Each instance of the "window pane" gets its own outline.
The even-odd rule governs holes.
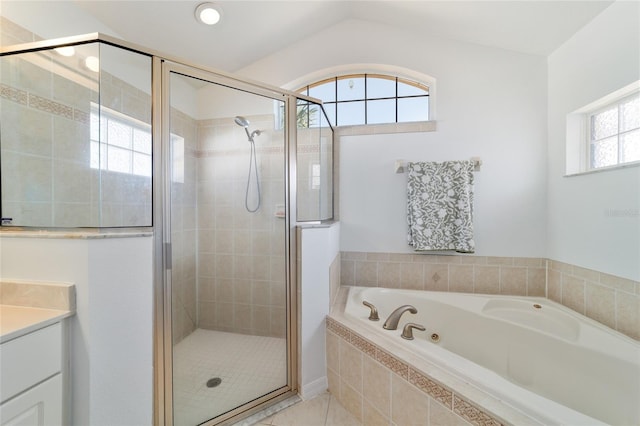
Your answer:
[[[428,120],[428,97],[420,97],[418,98],[410,98],[398,99],[398,122],[424,121]]]
[[[390,100],[383,100],[367,101],[367,124],[384,123],[395,123],[396,121],[395,99]]]
[[[640,161],[640,130],[637,130],[623,134],[620,136],[621,140],[622,156],[621,162],[627,162]]]
[[[367,76],[367,99],[377,98],[381,98],[396,97],[396,91],[395,78],[383,78],[377,77]],[[395,122],[395,116],[394,119]]]
[[[620,109],[621,131],[626,131],[634,129],[640,127],[640,95],[636,96],[620,104]]]
[[[147,154],[143,154],[134,152],[133,155],[133,174],[143,176],[151,176],[151,156]]]
[[[296,122],[298,128],[306,128],[310,127],[310,116],[311,112],[310,111],[311,105],[307,102],[302,100],[298,100],[296,115]]]
[[[100,130],[100,120],[98,114],[92,113],[90,115],[90,139],[93,140],[97,141],[99,140]]]
[[[365,104],[364,100],[359,102],[349,102],[341,103],[337,104],[338,123],[337,124],[338,126],[351,125],[358,125],[365,124]]]
[[[404,83],[399,80],[398,85],[398,96],[401,97],[405,96],[409,96],[424,95],[429,93],[421,88],[405,83]]]
[[[151,154],[151,133],[148,131],[134,128],[133,133],[133,150],[141,152],[147,154]]]
[[[327,116],[331,125],[335,126],[336,118],[335,120],[336,114],[336,104],[323,104],[324,111],[326,112],[326,116],[322,113],[321,127],[328,127],[327,120]]]
[[[594,142],[591,145],[591,168],[597,168],[616,165],[618,161],[618,150],[617,137],[610,138]]]
[[[336,98],[335,93],[336,85],[335,80],[313,87],[309,87],[309,96],[319,99],[323,100],[325,102],[335,101]]]
[[[344,77],[339,77],[337,83],[338,97],[338,101],[349,100],[356,100],[365,99],[364,81],[364,77],[348,76]]]
[[[618,130],[618,110],[617,106],[612,107],[612,108],[591,116],[591,140],[600,140],[616,134]]]
[[[90,144],[90,167],[94,169],[98,169],[99,168],[100,160],[100,145],[98,142],[92,141]]]
[[[125,124],[112,120],[108,120],[108,143],[111,145],[115,145],[131,149],[132,132],[132,128]]]
[[[184,138],[175,134],[171,134],[171,145],[172,167],[172,182],[184,183],[184,168],[185,164],[184,147]]]
[[[119,148],[112,146],[108,146],[108,170],[113,171],[127,173],[131,173],[131,151]]]

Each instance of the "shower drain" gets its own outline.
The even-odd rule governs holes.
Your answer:
[[[222,379],[218,377],[215,377],[210,379],[206,382],[206,386],[209,388],[213,388],[216,387],[220,385],[222,381]]]

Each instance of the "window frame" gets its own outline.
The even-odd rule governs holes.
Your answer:
[[[637,164],[640,164],[640,159],[631,161],[621,161],[622,155],[622,151],[621,136],[636,131],[640,131],[640,126],[627,130],[621,130],[622,121],[620,118],[620,110],[622,104],[633,98],[640,98],[640,90],[636,90],[618,97],[585,113],[585,128],[586,140],[584,144],[586,163],[586,172],[603,170]],[[604,140],[615,137],[617,146],[616,163],[604,166],[594,167],[594,159],[592,153],[592,145],[596,142]],[[603,138],[597,139],[593,139],[594,130],[593,121],[594,117],[604,112],[613,108],[614,106],[617,110],[617,128],[615,133]]]
[[[323,106],[334,105],[332,109],[333,117],[333,121],[332,125],[336,126],[353,125],[373,125],[422,122],[429,121],[432,115],[431,94],[431,85],[395,75],[385,74],[376,72],[368,73],[355,73],[351,72],[322,79],[305,85],[296,90],[295,92],[310,96],[310,89],[329,83],[334,83],[334,100],[327,101],[323,100]],[[416,99],[425,97],[427,101],[426,108],[427,117],[423,120],[413,121],[399,121],[399,100],[404,99]],[[393,100],[395,110],[394,117],[394,121],[390,121],[369,123],[368,114],[368,107],[370,102],[385,100]],[[341,124],[339,118],[339,104],[355,103],[356,102],[364,102],[364,123],[350,124]],[[364,97],[355,99],[344,100],[340,100],[339,91],[339,80],[354,79],[364,79]],[[390,80],[395,81],[395,91],[394,96],[380,97],[368,97],[367,82],[370,78]],[[420,90],[424,91],[424,94],[414,95],[399,95],[399,91],[400,83],[415,87]]]
[[[589,103],[573,111],[567,113],[565,124],[566,129],[565,142],[565,166],[564,177],[572,177],[595,173],[608,172],[627,168],[640,166],[640,161],[621,163],[614,165],[596,168],[590,168],[591,156],[591,146],[590,137],[591,115],[607,109],[621,101],[640,92],[640,80],[636,80],[618,89],[603,95]]]

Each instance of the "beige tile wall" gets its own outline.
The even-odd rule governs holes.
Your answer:
[[[197,141],[197,121],[189,116],[173,108],[171,119],[171,132],[184,138],[184,182],[172,182],[171,240],[172,244],[172,327],[174,344],[178,343],[197,328],[198,324],[197,299],[197,248],[196,183],[197,160],[196,155]]]
[[[244,130],[235,124],[231,118],[198,121],[199,142],[197,186],[198,202],[197,212],[199,233],[198,245],[199,327],[230,332],[279,337],[284,337],[286,329],[284,220],[275,216],[276,205],[284,205],[284,156],[282,132],[272,130],[274,119],[272,115],[248,116],[253,128],[264,130],[262,134],[256,137],[257,158],[262,197],[260,210],[251,214],[244,208],[250,149]]]
[[[340,277],[341,285],[378,287],[407,289],[547,297],[635,339],[640,339],[640,282],[630,280],[572,265],[541,258],[424,255],[396,253],[341,252]]]
[[[149,226],[151,222],[151,178],[97,170],[89,168],[89,145],[91,103],[100,101],[109,108],[149,124],[152,112],[150,95],[103,71],[99,74],[84,75],[87,71],[70,72],[63,67],[56,69],[50,66],[53,62],[67,60],[50,51],[44,51],[0,58],[2,81],[0,85],[0,109],[4,125],[2,129],[3,189],[3,217],[11,217],[15,225],[43,227],[88,227]],[[18,39],[35,38],[3,18],[3,41],[15,41],[4,26],[16,33]],[[91,43],[78,48],[86,54],[98,54],[97,44]]]
[[[548,264],[548,281],[547,285],[549,298],[610,327],[635,339],[640,341],[640,282],[630,280],[569,264],[550,260]]]
[[[333,146],[331,134],[331,130],[327,128],[299,128],[297,136],[297,200],[298,206],[297,217],[299,221],[312,221],[323,220],[331,218],[333,211],[333,195],[332,190],[334,175],[326,172],[333,168]],[[321,165],[320,186],[313,188],[311,180],[311,172],[313,163]]]
[[[545,260],[540,258],[523,258],[505,257],[425,255],[388,253],[342,252],[340,274],[342,285],[396,288],[422,290],[537,296],[545,296],[546,273]]]

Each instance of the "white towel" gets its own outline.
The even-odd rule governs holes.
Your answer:
[[[434,162],[424,162],[408,163],[407,209],[408,229],[408,243],[417,251],[433,251],[452,250],[465,253],[474,253],[475,245],[473,238],[473,177],[474,163],[470,161],[449,161],[440,163]]]

